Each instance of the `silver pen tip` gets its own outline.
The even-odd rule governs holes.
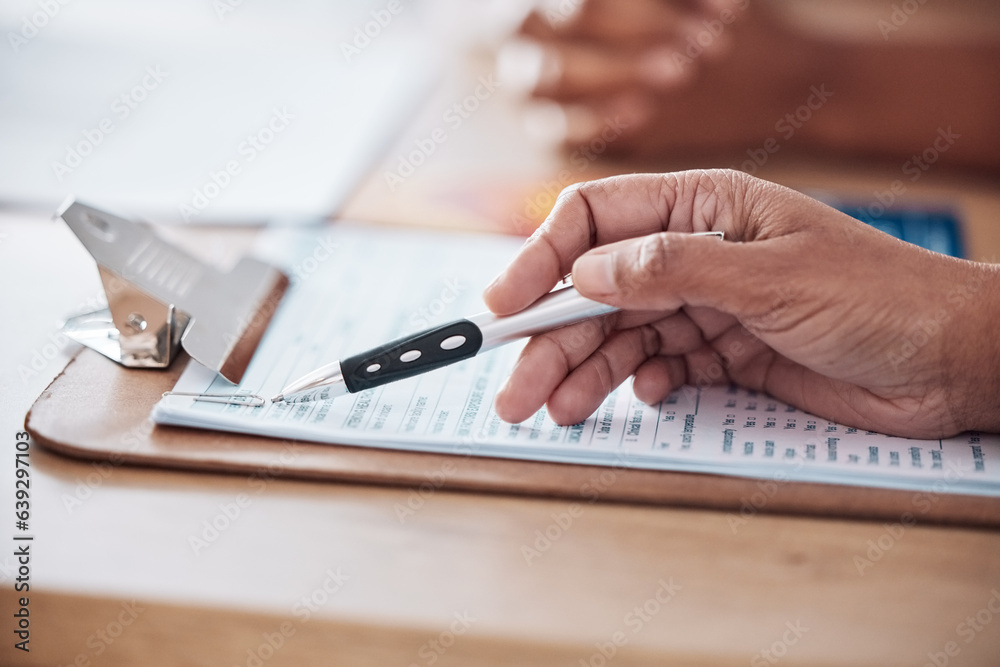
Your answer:
[[[284,395],[280,393],[270,399],[272,403],[277,403],[285,401],[284,400]]]

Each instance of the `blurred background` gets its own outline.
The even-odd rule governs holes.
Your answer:
[[[361,185],[377,184],[357,212],[384,218],[413,218],[412,209],[437,200],[443,220],[463,218],[508,230],[511,214],[536,220],[545,213],[523,199],[602,173],[701,166],[736,167],[766,176],[796,155],[881,161],[907,180],[928,170],[905,162],[930,148],[948,126],[960,137],[933,166],[994,173],[998,165],[996,61],[1000,16],[996,3],[974,0],[941,3],[790,0],[634,0],[625,4],[600,0],[400,0],[261,2],[218,0],[164,2],[14,0],[0,8],[5,45],[0,63],[0,206],[51,211],[69,194],[109,208],[166,222],[241,223],[313,218],[344,211]],[[424,148],[418,144],[437,127],[445,133]],[[497,83],[478,90],[480,76]]]

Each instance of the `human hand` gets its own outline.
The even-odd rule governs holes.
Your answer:
[[[1000,317],[998,266],[951,258],[899,241],[806,196],[737,171],[715,170],[622,176],[572,186],[562,192],[550,216],[483,296],[489,308],[500,316],[519,311],[553,288],[569,271],[581,294],[624,310],[531,338],[496,401],[497,414],[509,422],[523,421],[545,404],[556,423],[573,424],[590,416],[613,389],[633,374],[636,397],[655,404],[683,384],[704,385],[731,382],[764,392],[814,414],[852,426],[910,437],[938,438],[966,430],[1000,430],[1000,346],[994,328]],[[705,231],[724,231],[725,241],[690,234]]]
[[[543,53],[541,72],[532,96],[562,104],[567,116],[567,145],[575,147],[600,135],[609,119],[624,131],[606,148],[610,153],[656,155],[669,148],[741,147],[766,138],[781,114],[801,103],[803,58],[796,57],[802,41],[786,31],[761,7],[750,8],[749,0],[640,0],[625,3],[608,0],[583,0],[570,15],[559,12],[559,7],[535,10],[523,23],[517,37],[536,44]]]

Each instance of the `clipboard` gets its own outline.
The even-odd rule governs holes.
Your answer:
[[[876,520],[891,522],[1000,527],[1000,498],[945,493],[933,495],[870,487],[763,480],[722,475],[633,469],[414,452],[322,444],[155,425],[148,418],[155,403],[174,386],[188,359],[185,353],[169,369],[158,371],[130,369],[112,363],[90,348],[81,348],[35,403],[26,417],[26,427],[37,443],[59,454],[85,460],[181,470],[409,487],[408,497],[415,505],[436,491],[465,491],[559,498],[578,503],[613,502],[724,510],[735,525],[759,512]]]
[[[576,503],[618,502],[725,510],[734,526],[758,513],[778,513],[880,520],[905,524],[928,523],[1000,527],[1000,497],[918,492],[862,486],[769,480],[725,475],[546,462],[335,445],[154,425],[149,416],[156,402],[175,385],[188,360],[188,347],[178,344],[188,329],[168,292],[156,293],[156,285],[119,262],[117,274],[140,292],[140,304],[161,309],[160,332],[145,349],[149,354],[129,361],[109,350],[97,344],[81,348],[35,403],[26,417],[26,427],[37,443],[62,455],[114,465],[137,465],[184,470],[399,486],[410,488],[407,502],[417,505],[438,489],[563,498]],[[274,308],[288,280],[265,266],[252,266],[253,276],[239,310],[228,318],[243,327],[232,336],[229,350],[215,365],[216,370],[245,368],[248,345],[256,346],[268,319],[258,314]],[[83,342],[110,339],[113,324],[125,329],[133,324],[132,299],[99,328],[81,327]],[[127,222],[111,217],[108,228],[96,225],[97,236],[127,234]],[[100,265],[112,308],[125,289],[113,294],[103,268],[110,262],[88,245]],[[65,210],[88,218],[91,229],[102,212],[75,204]],[[205,350],[194,344],[193,349],[204,364]]]

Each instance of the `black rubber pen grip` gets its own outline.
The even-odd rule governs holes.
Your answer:
[[[352,393],[421,374],[475,356],[481,347],[483,340],[481,330],[469,320],[460,320],[393,341],[341,361],[341,369],[346,386]]]

